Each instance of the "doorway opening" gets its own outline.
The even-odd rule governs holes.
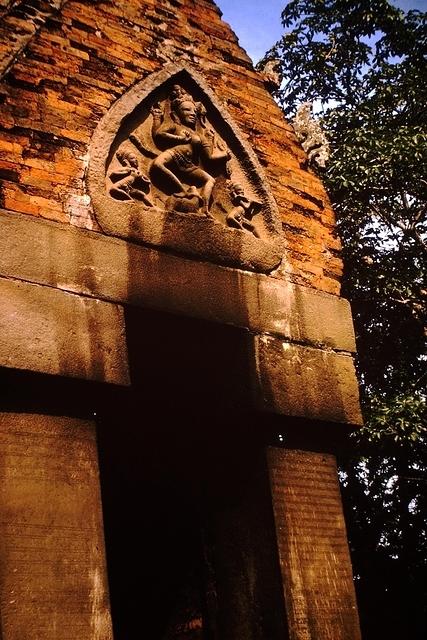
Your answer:
[[[99,416],[98,437],[107,560],[112,614],[115,640],[193,640],[242,637],[275,639],[282,628],[282,598],[267,477],[263,464],[265,441],[258,415],[252,407],[249,359],[253,357],[250,336],[245,330],[156,312],[131,308],[125,313],[132,386],[106,399]],[[247,632],[241,625],[249,625]]]

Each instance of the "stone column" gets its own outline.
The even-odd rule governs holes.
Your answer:
[[[296,450],[269,448],[267,454],[270,473],[271,490],[289,631],[289,640],[361,640],[354,587],[335,459],[334,455]]]
[[[0,419],[0,585],[2,632],[2,640],[110,640],[112,636],[106,573],[95,427],[92,422],[74,418],[25,413],[1,413]]]

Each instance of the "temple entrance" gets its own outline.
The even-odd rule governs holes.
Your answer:
[[[251,356],[249,334],[243,330],[160,313],[130,309],[126,319],[132,386],[105,403],[98,422],[98,438],[109,583],[115,640],[138,640],[142,637],[158,640],[283,638],[283,606],[270,497],[263,451],[268,438],[250,401],[251,391],[248,360]]]

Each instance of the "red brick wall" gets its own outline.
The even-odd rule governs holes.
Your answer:
[[[289,247],[285,271],[276,275],[332,293],[339,293],[339,281],[342,267],[339,255],[340,245],[335,232],[333,214],[322,184],[305,166],[305,155],[287,123],[228,25],[220,20],[220,12],[210,0],[125,0],[86,1],[69,0],[27,38],[31,24],[31,10],[25,4],[42,6],[47,14],[51,2],[22,3],[24,11],[21,17],[7,13],[13,3],[1,2],[0,13],[5,12],[0,23],[0,63],[15,48],[14,59],[0,84],[0,207],[23,213],[94,228],[85,183],[88,143],[99,120],[117,98],[136,82],[169,61],[187,60],[199,70],[245,133],[263,165],[282,216],[284,233]],[[22,35],[22,50],[15,34]]]

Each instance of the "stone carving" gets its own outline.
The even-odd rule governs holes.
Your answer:
[[[114,185],[110,187],[109,192],[112,197],[119,200],[140,200],[148,206],[154,206],[147,194],[150,188],[150,180],[140,171],[138,161],[135,155],[129,152],[122,151],[116,153],[116,158],[123,167],[114,170],[109,173],[109,179]]]
[[[252,221],[253,217],[259,212],[262,206],[261,203],[250,199],[245,195],[243,187],[240,184],[229,181],[229,189],[232,202],[234,206],[229,212],[226,217],[226,221],[228,226],[249,231],[255,235],[255,237],[259,237],[258,233]]]
[[[190,213],[204,215],[213,220],[222,223],[229,228],[251,233],[256,237],[261,237],[251,219],[261,210],[262,204],[252,197],[246,196],[244,188],[239,182],[232,182],[233,170],[229,163],[232,156],[225,142],[208,122],[206,109],[200,101],[196,101],[181,85],[175,84],[164,99],[153,104],[144,123],[135,129],[120,146],[108,172],[109,194],[114,199],[123,201],[136,200],[148,207],[158,206],[168,212]],[[148,195],[154,185],[154,197],[152,201]],[[132,143],[134,151],[129,150]],[[222,212],[227,213],[224,220]],[[213,194],[217,181],[218,187]]]
[[[257,64],[256,68],[260,73],[264,81],[266,88],[273,94],[277,92],[280,88],[283,81],[283,75],[281,69],[280,61],[277,57],[266,61],[262,61]]]
[[[283,255],[280,219],[257,158],[228,115],[199,75],[192,68],[171,66],[136,85],[117,101],[98,126],[91,143],[88,184],[94,210],[98,223],[105,232],[226,264],[264,271],[277,267]]]
[[[186,213],[197,213],[201,209],[204,202],[203,198],[199,194],[197,188],[194,186],[190,186],[187,190],[174,194],[167,199],[166,204],[166,211],[174,211]]]
[[[309,163],[316,163],[321,169],[325,167],[330,154],[330,149],[328,141],[319,123],[312,115],[312,103],[306,102],[299,106],[295,117],[292,123],[297,137],[300,141],[304,150],[308,156]]]
[[[208,213],[212,190],[216,179],[203,168],[204,161],[227,161],[231,157],[224,145],[217,141],[215,133],[206,123],[206,112],[201,102],[197,103],[178,85],[174,85],[169,98],[170,116],[173,123],[164,122],[164,113],[157,104],[151,111],[153,119],[152,130],[152,138],[159,149],[166,148],[153,161],[152,168],[158,170],[175,188],[177,195],[185,195],[187,189],[181,180],[189,181],[192,185],[200,184],[205,213]]]

